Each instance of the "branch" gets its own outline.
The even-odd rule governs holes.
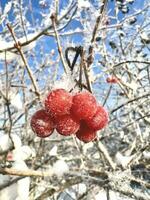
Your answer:
[[[21,48],[22,47],[26,46],[38,39],[46,34],[49,29],[52,29],[52,24],[50,25],[49,26],[45,28],[35,36],[31,39],[25,42],[21,43],[20,44]],[[59,28],[59,31],[63,29],[68,25],[73,16],[77,10],[77,8],[76,3],[74,4],[70,7],[66,13],[57,20],[57,24],[60,24],[61,20],[62,20],[67,17],[67,16],[72,10],[73,8],[74,10],[74,11],[70,18],[67,22],[63,27]],[[15,47],[13,46],[11,47],[9,47],[5,49],[0,50],[0,53],[7,51],[10,51],[15,49]],[[51,34],[53,37],[53,32],[50,32],[52,33],[48,33]]]
[[[138,100],[142,98],[144,98],[150,96],[150,93],[147,93],[143,95],[136,98],[130,100],[125,103],[121,104],[121,105],[114,109],[110,112],[111,114],[115,112],[123,107],[128,104]]]
[[[58,51],[63,65],[64,70],[66,74],[70,71],[68,68],[63,55],[62,51],[62,47],[61,46],[59,37],[56,26],[56,15],[54,14],[51,15],[52,24],[54,31],[56,39]]]
[[[91,42],[91,46],[90,44],[89,50],[87,64],[87,68],[91,67],[90,66],[93,62],[93,57],[94,49],[93,45],[95,41],[97,32],[102,18],[102,15],[104,11],[107,4],[107,0],[103,0],[102,3],[101,10],[100,8],[100,13],[96,20],[95,26],[93,32]]]
[[[70,187],[72,187],[74,185],[81,183],[82,181],[79,177],[75,177],[71,179],[66,181],[63,185],[58,185],[60,186],[53,188],[55,187],[51,187],[47,189],[39,196],[34,200],[42,200],[47,198],[51,196],[55,193],[59,193]]]
[[[111,158],[108,152],[106,147],[100,142],[102,141],[98,141],[97,140],[96,145],[99,150],[104,156],[105,158],[108,162],[113,170],[117,169],[116,168],[116,165]]]
[[[112,172],[105,170],[107,171],[102,171],[94,169],[84,169],[84,171],[81,171],[81,169],[77,169],[76,171],[70,171],[65,174],[65,183],[60,187],[60,183],[59,185],[59,189],[61,188],[60,192],[65,185],[66,185],[67,188],[71,186],[73,184],[78,184],[79,183],[85,181],[90,183],[91,182],[104,188],[104,187],[108,186],[110,189],[121,193],[127,196],[134,197],[138,199],[144,200],[148,200],[148,195],[145,194],[140,191],[133,189],[129,186],[131,181],[135,181],[139,183],[142,187],[149,188],[150,184],[133,176],[127,171],[118,171]],[[0,169],[0,173],[5,175],[7,174],[12,175],[23,176],[27,176],[34,177],[32,176],[39,177],[50,177],[54,174],[53,170],[45,172],[32,170],[19,170],[7,168],[2,169],[1,167]],[[52,188],[51,188],[46,192],[45,190],[45,196],[48,192],[50,192]],[[51,195],[53,195],[53,194],[58,191],[54,189],[54,190]],[[38,199],[40,200],[41,194]],[[67,184],[69,183],[73,183],[71,184]]]
[[[115,68],[121,65],[129,63],[141,63],[139,64],[143,63],[141,64],[146,64],[150,65],[150,61],[145,61],[131,60],[126,60],[128,61],[123,61],[119,63],[114,65],[112,68]]]
[[[21,176],[25,176],[34,177],[32,176],[37,177],[50,177],[55,173],[52,171],[44,172],[40,171],[32,170],[27,169],[29,170],[19,170],[11,168],[0,168],[0,174],[7,175]]]
[[[18,43],[14,32],[11,26],[9,25],[11,24],[7,24],[7,26],[13,38],[15,43],[15,47],[18,51],[19,52],[25,66],[29,76],[33,85],[35,92],[35,93],[39,98],[40,100],[40,92],[37,85],[36,81],[30,68],[25,57],[21,48],[21,46],[19,42]]]

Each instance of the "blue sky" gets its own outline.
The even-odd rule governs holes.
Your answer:
[[[45,8],[47,7],[43,8],[39,3],[39,0],[22,0],[23,4],[24,2],[24,6],[27,10],[27,7],[29,7],[29,2],[31,2],[33,10],[33,12],[31,15],[31,11],[28,9],[26,16],[31,23],[32,23],[32,16],[38,22],[36,23],[40,23],[42,19],[42,17],[40,13],[41,11],[48,14],[49,13],[49,9]],[[135,1],[132,5],[128,4],[130,8],[128,15],[129,13],[129,15],[133,13],[136,9],[138,9],[142,8],[145,1],[146,0],[141,1],[139,0],[135,0]],[[113,17],[114,15],[114,1],[109,0],[108,7],[109,15]],[[81,27],[79,21],[78,23],[74,21],[70,23],[66,29],[67,31],[70,28],[74,28],[78,26]],[[60,1],[60,10],[66,6],[68,2],[68,0],[64,0]],[[10,2],[12,0],[1,0],[0,3],[0,5],[2,6],[2,10],[5,7],[6,3]],[[12,20],[13,22],[13,18],[12,9],[11,10],[9,13],[9,18],[10,22]],[[118,18],[121,20],[125,15],[121,12],[119,12]],[[51,5],[52,0],[50,0],[45,2],[47,2],[47,5]],[[111,19],[111,24],[116,22],[115,20]],[[75,34],[75,40],[78,40],[78,38]],[[2,27],[0,24],[0,31],[2,31]],[[96,2],[96,0],[91,0],[91,2]]]
[[[42,17],[40,13],[41,12],[49,14],[49,10],[47,8],[43,8],[40,4],[39,6],[39,0],[21,0],[24,2],[24,6],[26,10],[29,6],[29,2],[31,2],[32,3],[33,13],[32,13],[34,18],[37,22],[37,24],[40,24],[42,19]],[[56,49],[56,45],[55,41],[53,37],[43,37],[43,38],[39,40],[35,49],[35,50],[37,61],[39,60],[40,62],[39,53],[40,46],[43,45],[43,51],[47,53],[48,51],[49,53],[50,49]],[[135,10],[142,8],[145,1],[135,0],[136,1],[132,4],[130,5],[129,3],[130,10],[128,14],[128,15],[132,14]],[[69,23],[69,24],[65,29],[65,31],[69,30],[73,30],[78,27],[81,28],[83,28],[82,27],[79,21],[75,20]],[[71,38],[71,40],[73,43],[78,45],[83,43],[82,42],[83,36],[80,34],[74,34]],[[114,15],[114,1],[109,1],[108,7],[109,15],[109,16],[113,17]],[[67,0],[63,0],[61,1],[60,2],[60,10],[64,8],[67,4],[68,2]],[[10,0],[1,0],[0,2],[3,9],[5,7],[6,3],[10,2]],[[31,23],[32,25],[32,16],[30,11],[28,10],[27,14],[26,16]],[[118,18],[121,20],[125,15],[120,11],[118,15]],[[8,15],[11,22],[11,19],[13,22],[12,8]],[[115,20],[111,20],[110,23],[113,24],[117,22]],[[45,1],[49,3],[47,4],[50,5],[52,1],[53,0],[48,0],[50,1]],[[96,2],[96,0],[91,0],[92,3]],[[0,26],[0,31],[2,31],[2,26]],[[63,37],[64,41],[66,38],[67,37]],[[33,25],[33,29],[34,31],[34,27]],[[36,26],[37,28],[39,27],[37,26]],[[96,71],[99,72],[99,71],[100,70]]]

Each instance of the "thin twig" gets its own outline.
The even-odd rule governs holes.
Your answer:
[[[27,71],[30,78],[35,91],[35,93],[38,97],[40,100],[40,92],[37,85],[36,81],[31,70],[25,57],[21,48],[20,44],[17,40],[14,32],[11,26],[9,25],[11,24],[7,24],[7,26],[14,40],[16,49],[17,49],[20,54],[21,57],[25,66]]]
[[[123,61],[119,63],[118,63],[111,67],[114,69],[118,67],[124,65],[122,64],[133,63],[146,64],[150,65],[150,61],[148,60],[149,61],[143,60],[144,61],[139,60],[141,61],[137,60],[125,60],[127,61]]]
[[[105,158],[108,162],[113,170],[117,169],[116,168],[116,165],[111,158],[108,152],[106,147],[103,145],[101,141],[96,141],[96,145],[101,153],[103,154]]]
[[[76,13],[77,9],[76,3],[71,6],[70,7],[65,14],[60,17],[57,21],[57,24],[61,24],[59,23],[69,15],[67,14],[71,14],[70,13],[74,8],[74,12],[73,13],[65,25],[64,25],[58,29],[59,31],[63,29],[69,24],[74,14]],[[53,28],[52,24],[50,25],[49,26],[45,28],[32,38],[27,41],[26,41],[22,43],[20,43],[21,48],[22,47],[26,46],[35,41],[46,34],[44,33],[47,33],[47,31]],[[15,47],[13,46],[11,47],[10,47],[3,49],[0,50],[0,53],[7,51],[10,51],[15,49]],[[52,37],[54,32],[52,32],[48,34],[52,34]]]
[[[56,18],[55,14],[52,14],[51,16],[52,24],[54,31],[56,39],[58,51],[63,65],[64,70],[66,74],[70,73],[70,72],[69,68],[68,68],[64,58],[61,45],[59,37],[56,26]]]
[[[147,93],[143,95],[130,100],[129,100],[126,102],[120,105],[116,108],[111,111],[111,114],[115,112],[128,104],[138,100],[142,98],[144,98],[150,96],[150,93]]]
[[[11,142],[12,142],[13,147],[11,148],[14,148],[14,142],[11,136],[11,132],[13,123],[12,118],[10,106],[10,104],[9,93],[8,95],[10,85],[9,84],[8,69],[7,56],[6,56],[7,54],[5,50],[5,60],[6,74],[6,97],[4,98],[6,107],[7,109],[8,116],[9,122],[9,127],[7,128],[8,134],[9,137]]]
[[[112,83],[109,88],[106,96],[102,105],[105,106],[106,103],[110,95],[112,88]]]
[[[101,20],[103,16],[104,15],[102,15],[104,11],[107,4],[107,0],[103,0],[102,3],[101,10],[100,8],[100,13],[96,20],[95,26],[93,32],[91,42],[91,44],[89,48],[87,63],[87,67],[88,69],[93,62],[94,45],[93,47],[93,45],[95,41],[97,33]]]
[[[88,90],[92,93],[92,86],[90,81],[89,78],[88,70],[86,61],[85,60],[85,52],[83,49],[82,55],[83,59],[82,57],[83,61],[83,66],[82,66],[84,70],[84,73],[85,77]]]

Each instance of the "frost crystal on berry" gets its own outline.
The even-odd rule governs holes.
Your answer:
[[[96,114],[94,115],[92,119],[88,120],[86,120],[87,123],[89,127],[93,129],[94,130],[99,130],[105,127],[108,123],[109,117],[108,119],[108,114],[104,107],[100,106],[98,106]]]
[[[69,115],[63,115],[65,116],[61,116],[57,119],[56,120],[56,129],[59,134],[66,136],[73,134],[75,134],[79,129],[79,125],[80,127],[79,123],[73,116]]]
[[[95,138],[96,140],[96,131],[92,130],[94,129],[89,128],[87,124],[82,120],[80,123],[80,128],[78,132],[76,133],[76,137],[80,140],[86,143],[87,143],[94,140]]]
[[[53,133],[54,129],[54,124],[50,116],[45,110],[41,109],[42,110],[39,110],[35,113],[34,114],[31,119],[31,127],[33,131],[38,135],[36,136],[43,137],[41,138],[47,137]]]
[[[71,94],[69,94],[66,90],[62,89],[57,89],[52,91],[48,94],[48,95],[45,101],[45,107],[48,112],[53,116],[61,116],[67,114],[69,114],[71,106],[72,106],[72,98]]]
[[[73,102],[71,110],[72,114],[78,118],[79,119],[91,119],[94,115],[96,113],[97,107],[96,99],[95,98],[91,93],[87,92],[81,92],[77,94],[73,97]]]

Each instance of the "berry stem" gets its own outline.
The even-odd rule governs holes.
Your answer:
[[[80,154],[81,166],[79,167],[84,168],[85,168],[84,160],[84,156],[80,148],[79,147],[79,146],[76,139],[75,135],[72,135],[73,140],[76,148]]]
[[[83,67],[85,78],[86,79],[87,87],[90,93],[91,92],[92,94],[92,87],[89,79],[88,70],[85,60],[85,50],[83,50],[81,56],[81,62],[83,63]]]

